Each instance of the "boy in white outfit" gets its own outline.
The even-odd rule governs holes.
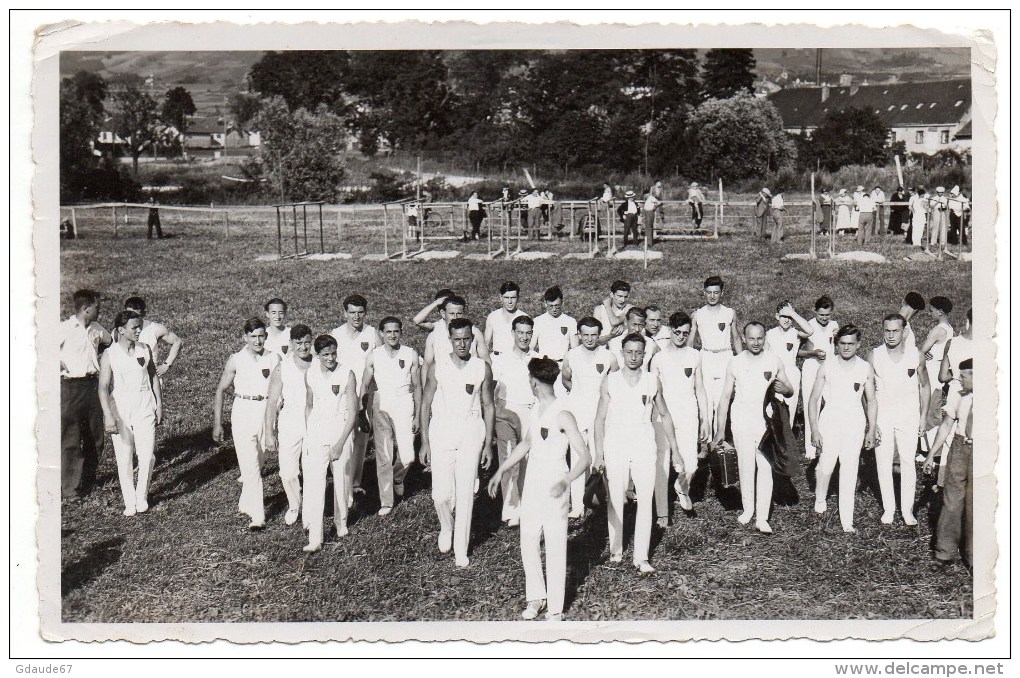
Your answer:
[[[705,280],[703,287],[706,303],[693,314],[691,332],[687,340],[687,345],[693,347],[697,336],[701,345],[701,367],[707,399],[709,423],[710,429],[714,435],[719,431],[714,419],[721,399],[727,367],[734,355],[740,352],[742,344],[735,311],[721,303],[724,286],[723,280],[717,276],[711,276]]]
[[[776,318],[778,325],[766,331],[766,344],[765,349],[777,355],[783,363],[785,372],[795,392],[789,397],[779,396],[788,404],[791,424],[796,416],[801,386],[801,373],[796,362],[802,340],[814,334],[811,325],[798,314],[789,302],[783,302],[777,307]]]
[[[662,395],[662,387],[657,376],[643,368],[646,340],[639,334],[628,334],[623,341],[624,366],[603,380],[595,423],[595,468],[605,468],[609,494],[608,518],[611,562],[623,562],[623,513],[628,482],[633,479],[638,503],[635,527],[633,562],[642,574],[655,572],[649,561],[649,550],[652,522],[652,508],[656,471],[656,443],[652,421],[656,415],[661,416],[672,459],[679,465],[673,422]]]
[[[526,596],[529,603],[522,616],[525,620],[536,619],[548,599],[547,620],[562,620],[565,591],[569,486],[590,466],[590,455],[575,419],[564,399],[555,397],[554,388],[560,370],[552,359],[537,358],[528,361],[529,379],[535,399],[528,433],[501,464],[488,484],[489,495],[494,498],[500,488],[502,476],[527,456],[530,469],[522,492],[520,533],[522,558],[526,580]],[[540,542],[544,537],[547,576],[543,576]],[[573,449],[569,469],[566,460],[567,446]]]
[[[469,567],[468,551],[475,484],[479,466],[486,469],[491,461],[490,448],[494,422],[493,387],[492,371],[488,363],[473,355],[474,325],[466,317],[449,321],[448,328],[452,351],[437,353],[433,362],[428,368],[420,416],[422,436],[420,455],[423,465],[431,464],[433,479],[432,496],[440,522],[439,549],[443,554],[453,548],[457,567]]]
[[[402,332],[402,320],[389,315],[380,322],[379,329],[384,343],[368,355],[362,380],[366,393],[374,392],[373,405],[373,427],[375,431],[376,465],[381,507],[378,514],[384,516],[390,513],[394,504],[394,495],[403,496],[405,477],[415,458],[414,437],[418,430],[418,415],[422,394],[417,350],[401,344]],[[394,442],[398,454],[394,456]]]
[[[800,392],[805,403],[804,420],[805,459],[812,460],[817,457],[817,450],[812,442],[812,423],[807,414],[807,404],[811,397],[818,372],[826,360],[834,356],[834,337],[839,329],[839,324],[832,318],[834,303],[830,297],[824,295],[815,302],[815,317],[807,322],[811,332],[809,338],[802,342],[798,354],[803,360]]]

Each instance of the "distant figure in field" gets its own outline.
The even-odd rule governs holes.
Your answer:
[[[757,236],[764,239],[766,233],[767,223],[771,216],[771,208],[772,192],[767,188],[762,188],[758,195],[755,205],[755,214],[757,225]]]
[[[910,221],[909,234],[909,241],[913,246],[918,247],[923,245],[923,236],[927,223],[927,214],[928,204],[926,192],[924,186],[918,186],[915,191],[909,202]]]
[[[162,231],[158,206],[157,208],[154,197],[150,197],[147,221],[148,231],[148,239],[153,239],[153,230],[155,229],[157,239],[165,238]]]
[[[837,234],[841,231],[845,231],[850,229],[852,224],[852,216],[851,209],[853,205],[853,201],[847,194],[847,189],[840,189],[834,202],[836,209],[835,230]]]
[[[782,191],[778,189],[770,202],[770,209],[772,220],[771,243],[782,243],[784,239],[784,227],[785,205],[783,198]]]
[[[884,192],[880,186],[876,185],[870,194],[875,206],[875,219],[871,233],[874,237],[885,233],[884,221],[885,213],[885,207],[886,197]]]
[[[905,227],[909,219],[909,211],[907,205],[910,199],[910,194],[901,184],[892,196],[890,201],[889,220],[888,228],[890,233],[894,235],[904,235],[906,231]]]
[[[822,234],[827,235],[832,225],[833,213],[833,199],[828,189],[822,189],[820,201],[821,212],[820,231]]]
[[[628,234],[632,237],[633,242],[637,244],[639,237],[637,223],[640,208],[635,198],[635,193],[629,189],[625,194],[625,199],[617,209],[617,213],[620,219],[623,223],[623,247],[628,246]]]
[[[697,182],[691,182],[688,190],[687,201],[691,207],[691,218],[695,229],[700,229],[702,221],[704,216],[703,211],[703,206],[705,198]]]

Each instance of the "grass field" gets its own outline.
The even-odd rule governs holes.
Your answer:
[[[429,478],[416,470],[409,479],[408,494],[388,518],[377,517],[373,463],[364,470],[368,498],[355,505],[350,535],[338,543],[329,531],[323,552],[306,555],[301,528],[284,526],[285,497],[272,459],[265,470],[268,526],[256,535],[235,511],[239,490],[233,447],[215,447],[210,435],[213,390],[226,357],[240,347],[240,327],[272,295],[291,301],[291,320],[324,332],[340,323],[340,298],[355,291],[368,296],[370,321],[392,313],[407,319],[441,287],[449,286],[468,296],[470,316],[479,317],[495,306],[499,281],[512,278],[522,283],[524,308],[538,313],[542,290],[557,283],[566,291],[565,310],[576,316],[587,314],[615,278],[631,280],[636,302],[690,310],[701,304],[701,280],[718,273],[728,282],[724,301],[736,308],[739,318],[770,320],[777,302],[789,298],[804,313],[823,292],[836,299],[836,319],[865,327],[865,347],[880,343],[879,320],[910,290],[948,296],[958,305],[951,318],[958,326],[972,296],[969,263],[903,262],[907,249],[896,240],[874,246],[893,260],[888,264],[779,260],[782,252],[807,250],[807,236],[794,234],[787,245],[776,247],[731,234],[715,242],[672,242],[658,245],[666,256],[644,270],[639,261],[567,260],[478,262],[462,260],[379,264],[358,261],[357,255],[380,250],[381,243],[361,226],[349,229],[342,249],[356,255],[354,260],[255,262],[256,255],[276,252],[275,229],[257,227],[224,239],[217,225],[170,221],[166,228],[177,237],[149,242],[137,222],[118,238],[80,216],[84,239],[61,243],[62,315],[70,314],[70,293],[87,286],[103,293],[102,322],[108,326],[120,300],[138,293],[148,300],[151,318],[166,322],[187,342],[164,385],[166,421],[159,432],[149,514],[123,518],[111,444],[107,441],[98,490],[82,502],[62,506],[62,585],[64,622],[516,620],[525,603],[518,531],[501,526],[495,501],[477,498],[469,569],[461,571],[434,547],[439,525],[429,497]],[[954,618],[972,615],[972,582],[963,567],[941,571],[930,565],[931,507],[919,511],[920,528],[881,525],[873,454],[865,454],[857,500],[856,536],[842,533],[834,507],[821,518],[812,512],[813,477],[807,468],[778,490],[770,538],[736,522],[739,500],[734,492],[716,492],[703,468],[693,515],[674,509],[670,528],[653,536],[654,575],[642,578],[628,565],[609,565],[604,514],[596,513],[570,528],[566,618],[572,620],[669,619],[765,619]],[[578,243],[541,243],[541,250],[579,250]],[[406,341],[421,349],[425,334],[409,328]],[[928,332],[929,317],[914,320],[919,337]]]

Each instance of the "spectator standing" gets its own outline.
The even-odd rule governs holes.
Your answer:
[[[705,198],[697,182],[692,182],[689,187],[688,191],[687,200],[691,207],[691,216],[695,229],[700,229],[703,218],[703,206]]]
[[[833,199],[827,188],[822,190],[820,200],[821,213],[820,230],[822,234],[828,234],[830,228],[832,224],[833,203]]]
[[[876,205],[870,194],[859,190],[855,202],[856,213],[858,216],[857,244],[862,245],[867,243],[868,236],[874,233],[874,222]]]
[[[757,235],[761,238],[765,238],[766,225],[771,216],[771,203],[772,195],[768,188],[762,188],[758,195],[755,205],[755,215],[757,223]]]
[[[884,192],[880,186],[876,185],[870,194],[875,206],[875,221],[870,235],[877,236],[885,233],[885,209],[886,197]]]
[[[470,234],[465,234],[467,239],[480,240],[480,227],[486,215],[484,207],[484,203],[479,197],[477,191],[473,191],[467,202],[468,217],[472,229]]]
[[[147,222],[148,230],[148,239],[153,239],[153,230],[155,229],[157,239],[163,239],[164,237],[161,227],[159,212],[158,208],[156,205],[154,197],[150,197],[149,202],[149,206]]]
[[[61,387],[61,481],[63,498],[81,497],[91,489],[105,442],[103,413],[99,397],[99,351],[112,344],[112,336],[97,322],[100,306],[100,295],[92,290],[82,289],[73,294],[74,314],[61,324],[59,351]]]
[[[623,242],[623,246],[626,247],[628,243],[628,235],[631,235],[635,244],[638,242],[639,235],[638,232],[637,221],[640,210],[633,191],[629,190],[625,193],[625,199],[617,209],[617,213],[624,225]]]
[[[944,187],[940,186],[936,188],[936,195],[929,200],[930,225],[929,232],[929,245],[938,245],[940,249],[944,249],[947,241],[948,220],[947,216],[948,206],[948,199],[945,193]]]
[[[656,212],[661,208],[662,202],[654,194],[654,190],[649,190],[645,197],[643,212],[644,228],[646,241],[649,246],[654,242],[654,227]]]
[[[970,211],[970,200],[962,193],[958,185],[952,188],[948,199],[949,219],[948,244],[960,244],[967,245],[967,235],[965,229],[965,215]]]
[[[852,195],[852,201],[853,205],[850,218],[850,229],[857,231],[859,230],[860,215],[859,204],[860,199],[864,193],[864,187],[859,185]]]
[[[906,231],[905,225],[909,220],[909,211],[907,205],[911,197],[909,192],[905,191],[904,187],[900,185],[892,196],[889,213],[889,221],[888,228],[890,233],[896,235],[904,235]]]
[[[852,213],[853,201],[847,194],[847,189],[840,189],[837,197],[834,202],[836,210],[835,230],[837,234],[841,230],[849,230],[852,225]]]
[[[772,224],[771,241],[774,243],[782,243],[784,235],[784,224],[785,206],[781,190],[777,190],[770,203],[770,209],[772,217]]]
[[[913,246],[918,247],[922,245],[922,240],[927,221],[927,202],[925,190],[923,186],[918,186],[909,201],[909,206],[910,220],[908,230],[908,240]]]

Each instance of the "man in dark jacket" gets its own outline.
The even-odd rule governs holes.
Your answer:
[[[909,196],[902,186],[898,186],[896,191],[891,197],[890,216],[888,228],[890,233],[896,235],[901,235],[905,234],[904,225],[909,219],[909,212],[907,204],[909,201]]]
[[[617,212],[624,225],[623,242],[625,248],[628,244],[628,235],[632,235],[634,244],[638,244],[639,239],[637,222],[640,209],[638,203],[635,199],[635,194],[631,189],[625,193],[625,198],[617,209]]]

